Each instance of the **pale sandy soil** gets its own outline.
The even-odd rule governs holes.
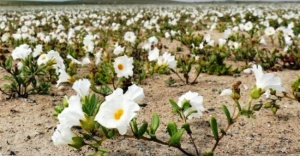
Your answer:
[[[168,101],[171,97],[176,101],[181,95],[190,90],[198,93],[204,97],[204,106],[206,110],[201,118],[190,120],[191,126],[196,143],[199,149],[203,151],[213,148],[214,141],[210,130],[208,121],[211,116],[216,116],[222,127],[226,127],[226,120],[221,108],[221,104],[226,104],[232,112],[233,103],[229,97],[220,97],[219,92],[226,88],[230,88],[232,83],[240,81],[249,88],[247,91],[242,87],[241,91],[242,95],[241,101],[245,104],[248,98],[248,93],[255,82],[254,74],[249,75],[243,74],[239,77],[223,76],[217,76],[202,74],[198,77],[197,84],[191,85],[185,85],[173,74],[169,75],[156,75],[145,80],[140,86],[144,89],[146,97],[144,102],[148,105],[140,110],[138,114],[139,122],[144,120],[149,122],[153,113],[158,113],[161,119],[161,125],[158,130],[158,135],[160,139],[168,141],[166,126],[169,121],[175,121],[179,126],[183,122],[172,113],[171,106]],[[92,154],[92,150],[85,148],[81,152],[71,147],[57,147],[52,144],[51,137],[58,122],[53,115],[53,108],[62,101],[64,95],[73,95],[74,91],[69,87],[64,91],[58,91],[54,86],[50,95],[30,95],[28,99],[20,99],[5,100],[6,96],[0,92],[0,156],[16,155],[19,156],[62,156],[85,155]],[[300,109],[300,103],[286,99],[279,102],[281,107],[275,116],[270,110],[263,109],[256,114],[256,119],[250,119],[242,117],[232,126],[226,136],[221,140],[220,145],[217,149],[215,155],[225,156],[256,155],[284,156],[287,155],[300,155],[300,137],[299,133]],[[183,155],[179,150],[154,143],[124,138],[105,141],[103,147],[111,150],[108,155],[116,156],[123,155]],[[291,95],[290,84],[300,75],[299,71],[284,70],[276,73],[282,80],[284,86]],[[166,51],[176,51],[176,47],[182,45],[177,41],[171,42],[167,40],[163,39],[161,41],[169,47]],[[188,140],[187,135],[184,135],[182,144],[183,148],[188,150],[189,152],[194,153],[192,145]],[[168,87],[165,82],[169,77],[173,77],[177,82],[173,87]],[[5,82],[2,79],[4,70],[0,68],[0,86]],[[219,33],[212,36],[216,40],[220,35]],[[183,47],[183,53],[186,53],[187,47]]]
[[[0,139],[0,155],[13,155],[28,156],[51,155],[55,156],[60,155],[85,155],[93,152],[87,148],[82,151],[78,151],[70,147],[55,147],[51,141],[51,137],[58,122],[53,116],[53,107],[61,101],[64,95],[71,95],[75,93],[70,88],[65,92],[61,92],[53,91],[53,96],[33,95],[29,98],[36,101],[21,99],[6,100],[4,95],[0,93]],[[155,76],[144,81],[141,87],[143,87],[146,95],[145,103],[149,104],[138,113],[138,117],[140,121],[144,120],[149,121],[153,113],[157,112],[161,119],[161,125],[158,134],[162,140],[168,140],[165,129],[168,121],[176,121],[180,126],[182,122],[171,111],[171,107],[168,103],[169,98],[177,99],[181,95],[190,90],[196,92],[204,96],[204,106],[206,110],[202,118],[190,120],[196,144],[202,150],[212,148],[214,142],[210,130],[208,122],[210,115],[216,116],[224,128],[226,121],[220,107],[223,103],[232,109],[232,100],[228,97],[220,97],[218,92],[226,88],[229,88],[233,82],[240,80],[251,89],[255,80],[254,75],[243,75],[239,77],[221,76],[215,76],[202,74],[198,79],[198,83],[194,85],[183,85],[175,75],[159,76]],[[276,115],[272,115],[271,111],[264,109],[256,114],[256,119],[249,119],[242,117],[231,127],[227,135],[221,142],[216,151],[216,155],[298,155],[300,152],[300,137],[298,132],[300,115],[299,103],[285,99],[279,103],[281,108]],[[111,150],[110,155],[184,155],[176,149],[148,142],[121,138],[105,142],[103,146]],[[285,70],[276,74],[283,79],[284,86],[290,94],[289,84],[298,77],[299,71],[291,71]],[[192,145],[189,142],[187,136],[183,136],[183,147],[193,153]],[[168,87],[164,81],[171,76],[177,81],[174,87]],[[245,103],[247,99],[246,90],[242,88],[242,101]]]

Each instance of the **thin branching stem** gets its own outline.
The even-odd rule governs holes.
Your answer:
[[[188,133],[189,137],[190,137],[190,141],[191,141],[195,150],[197,156],[201,156],[201,151],[200,153],[197,147],[195,142],[194,141],[193,136],[192,138],[192,133]],[[181,115],[184,121],[184,123],[187,123],[187,119],[184,114],[185,113],[181,112]]]
[[[194,156],[194,155],[190,153],[185,150],[180,146],[176,145],[170,145],[166,142],[163,141],[156,138],[149,138],[142,136],[140,139],[147,141],[150,141],[158,143],[163,145],[170,146],[176,148],[182,152],[183,153],[187,155],[188,156]],[[129,138],[135,138],[134,136],[128,135],[124,135],[124,137]]]
[[[231,125],[234,125],[232,124],[236,121],[234,121],[230,124],[228,124],[225,130],[225,133],[222,133],[221,136],[220,135],[217,141],[216,141],[211,151],[214,152],[220,141],[226,134],[229,129]]]
[[[178,78],[184,83],[186,83],[180,76],[176,71],[172,70],[170,70],[174,73],[175,73]]]

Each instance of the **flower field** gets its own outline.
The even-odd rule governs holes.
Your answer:
[[[0,93],[0,155],[170,155],[298,155],[300,151],[299,143],[300,93],[300,24],[299,3],[285,4],[223,4],[171,5],[91,5],[4,7],[0,7]]]

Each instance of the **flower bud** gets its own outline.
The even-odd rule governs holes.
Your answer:
[[[261,96],[262,92],[261,88],[255,88],[251,90],[251,98],[253,99],[257,99]]]
[[[262,104],[255,104],[253,107],[254,112],[255,111],[259,111],[262,107]]]
[[[80,149],[83,145],[84,147],[85,143],[84,140],[80,137],[73,137],[72,139],[72,143],[68,145],[73,147],[75,147],[73,148]]]
[[[271,108],[272,106],[271,102],[268,102],[264,104],[264,108]]]
[[[231,95],[230,95],[232,99],[237,100],[241,99],[240,98],[240,94],[234,91],[233,91]]]
[[[273,113],[275,115],[278,109],[277,107],[272,107],[271,110]]]
[[[270,89],[270,94],[272,95],[276,95],[276,90]]]
[[[86,115],[85,116],[85,120],[80,120],[80,121],[82,128],[88,131],[89,131],[93,130],[95,126],[95,122],[93,118]]]

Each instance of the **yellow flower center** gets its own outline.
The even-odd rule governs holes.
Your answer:
[[[46,60],[47,57],[46,56],[42,56],[42,60]]]
[[[118,109],[114,114],[114,118],[117,120],[119,120],[123,114],[124,113],[123,109]]]
[[[124,68],[123,64],[118,64],[118,66],[117,66],[119,70],[123,70]]]

